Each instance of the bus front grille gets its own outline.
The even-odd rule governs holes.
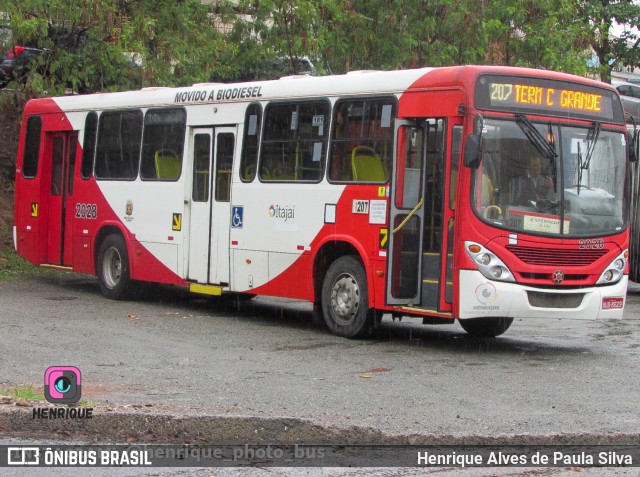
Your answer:
[[[559,249],[536,248],[516,245],[507,245],[506,248],[524,262],[528,264],[535,265],[564,266],[582,266],[589,265],[596,261],[607,253],[605,249],[593,250]]]

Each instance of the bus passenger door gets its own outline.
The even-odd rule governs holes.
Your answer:
[[[231,174],[235,141],[235,128],[221,127],[219,128],[198,128],[192,130],[189,158],[192,163],[192,175],[191,206],[189,224],[189,250],[187,279],[202,283],[227,284],[229,280],[229,234]]]
[[[421,289],[422,245],[424,229],[425,150],[426,144],[425,129],[415,121],[396,120],[395,134],[396,138],[394,156],[390,211],[390,232],[388,259],[386,303],[394,305],[419,305],[421,300]]]
[[[230,281],[230,256],[229,252],[230,238],[230,203],[233,163],[235,146],[236,128],[227,127],[215,128],[214,165],[213,200],[212,227],[211,232],[212,240],[211,249],[210,278],[212,283],[228,285]]]
[[[48,188],[43,195],[49,197],[47,237],[47,263],[72,266],[72,245],[73,221],[76,213],[73,201],[74,176],[78,139],[78,132],[64,132],[50,135],[47,144],[50,154],[50,179],[44,181],[43,186]]]
[[[452,216],[447,206],[445,154],[447,131],[445,118],[429,118],[419,121],[396,121],[396,148],[390,210],[391,214],[387,282],[387,304],[403,305],[435,312],[448,312],[452,309],[447,297],[450,292],[447,268],[449,257],[447,243],[453,225]]]

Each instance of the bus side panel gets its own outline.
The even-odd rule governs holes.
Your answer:
[[[184,285],[186,282],[172,271],[178,266],[178,245],[169,246],[165,244],[143,243],[133,239],[129,244],[132,278],[136,280],[169,284]]]
[[[138,178],[134,181],[126,181],[92,180],[91,197],[100,198],[99,217],[107,221],[118,223],[122,229],[126,230],[124,237],[128,245],[132,279],[136,280],[170,284],[186,284],[181,275],[181,269],[178,257],[184,242],[184,185],[182,181],[166,182],[142,181]],[[187,171],[183,166],[182,176]],[[97,236],[95,231],[91,236]]]
[[[80,131],[78,140],[81,147],[77,153],[74,187],[71,205],[75,214],[72,226],[73,270],[83,273],[95,274],[96,259],[100,245],[97,241],[105,227],[117,228],[127,244],[129,257],[131,278],[135,280],[184,285],[185,281],[179,276],[178,259],[178,250],[182,242],[182,232],[174,230],[173,214],[177,212],[181,217],[183,204],[183,182],[156,182],[103,180],[98,182],[95,177],[81,178],[81,167],[86,114],[70,113],[66,117],[71,123],[70,128]],[[149,200],[150,194],[156,198]]]
[[[384,272],[386,265],[386,238],[388,233],[386,224],[388,204],[385,186],[354,185],[345,187],[336,203],[325,204],[331,206],[335,204],[335,223],[323,223],[327,220],[331,221],[331,217],[316,216],[316,223],[319,229],[308,245],[301,245],[305,250],[297,257],[293,254],[279,254],[269,253],[269,270],[283,270],[275,275],[269,275],[267,283],[247,291],[251,293],[302,299],[316,302],[321,298],[314,295],[314,285],[316,278],[322,283],[323,277],[313,277],[314,262],[319,250],[324,249],[330,254],[335,250],[345,251],[344,245],[348,244],[353,251],[348,253],[357,255],[361,258],[368,278],[369,307],[384,308],[384,276],[375,272]],[[354,203],[366,202],[369,208],[367,214],[360,211],[354,212]],[[305,203],[296,206],[296,216],[304,211]],[[284,267],[286,260],[290,261],[289,265]],[[307,199],[307,203],[318,203]],[[236,266],[243,265],[236,260]],[[275,260],[282,263],[270,263]],[[325,203],[320,203],[324,210]],[[308,229],[314,228],[309,224]],[[371,210],[372,204],[375,210]]]

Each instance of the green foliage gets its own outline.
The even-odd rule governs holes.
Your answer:
[[[625,67],[633,68],[640,67],[640,52],[638,47],[640,39],[634,29],[640,26],[640,6],[632,0],[583,0],[577,2],[577,10],[582,19],[589,27],[589,42],[596,54],[599,64],[594,68],[594,72],[604,81],[611,82],[611,73],[614,68]],[[611,25],[615,22],[625,30],[619,38],[613,37],[610,33]]]
[[[15,399],[24,399],[28,401],[44,401],[44,396],[43,392],[36,389],[31,385],[26,386],[16,386],[12,388],[5,390],[0,390],[0,395],[7,396],[11,397]]]
[[[141,0],[134,2],[126,0],[8,0],[5,11],[9,17],[12,30],[11,44],[36,46],[44,50],[29,66],[24,75],[18,75],[13,85],[28,97],[61,94],[70,90],[77,92],[108,91],[138,88],[144,85],[181,85],[206,80],[217,67],[220,54],[226,47],[226,37],[215,28],[218,17],[211,8],[197,0],[185,0],[177,2],[166,2],[158,0]]]
[[[611,64],[634,66],[640,63],[638,39],[629,29],[619,40],[608,37],[609,27],[614,20],[629,27],[637,25],[640,7],[631,0],[494,0],[234,0],[222,0],[206,4],[198,0],[168,2],[158,0],[6,0],[4,10],[11,20],[14,44],[33,42],[46,49],[26,75],[18,78],[18,86],[26,97],[60,94],[70,90],[77,92],[118,90],[157,85],[175,86],[220,79],[231,80],[263,79],[290,73],[302,73],[298,59],[304,57],[314,62],[316,73],[341,73],[356,69],[385,69],[477,63],[527,66],[585,74],[590,45],[600,58],[602,76],[606,79]]]

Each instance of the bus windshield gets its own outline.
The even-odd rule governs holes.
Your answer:
[[[622,132],[606,131],[597,121],[586,127],[569,126],[538,122],[533,123],[520,114],[515,120],[486,119],[482,128],[483,149],[480,167],[474,171],[472,177],[471,202],[478,216],[486,222],[504,229],[537,235],[586,236],[613,234],[622,230],[626,224],[625,178],[626,168],[626,138]]]

